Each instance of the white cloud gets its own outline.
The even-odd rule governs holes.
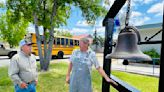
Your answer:
[[[95,29],[98,35],[100,34],[104,34],[105,30],[105,27],[97,27],[95,28],[94,28],[90,31],[93,33],[95,33]]]
[[[27,32],[31,33],[35,33],[35,27],[31,22],[27,28]],[[42,35],[43,33],[43,26],[39,26],[39,34]]]
[[[97,32],[100,33],[104,31],[105,29],[102,25],[102,21],[104,20],[100,19],[102,20],[97,20],[95,25],[93,25],[93,28],[92,30],[91,28],[87,29],[87,28],[92,26],[92,25],[87,24],[85,20],[83,21],[78,21],[76,25],[77,27],[72,29],[70,32],[73,34],[87,34],[85,33],[89,34],[93,34],[93,33],[95,30],[96,27]],[[81,28],[78,28],[79,27]],[[84,27],[84,28],[83,29],[83,27]]]
[[[99,19],[101,20],[97,20],[94,26],[94,27],[98,28],[102,27],[102,23],[104,18]]]
[[[105,7],[106,10],[109,10],[110,9],[110,5],[108,5],[104,3],[103,4],[102,6]]]
[[[105,32],[105,27],[98,27],[100,28],[96,28],[96,29],[98,33],[103,32]]]
[[[154,16],[159,16],[163,14],[163,3],[158,3],[152,6],[151,7],[147,12],[148,13],[152,13],[157,14]]]
[[[63,31],[70,31],[68,29],[64,28],[54,28],[54,30]]]
[[[129,25],[135,25],[133,26],[140,25],[141,25],[150,20],[150,18],[146,16],[144,16],[146,15],[138,11],[133,11],[132,9],[132,13],[131,11],[130,16]],[[120,21],[122,24],[121,23],[122,27],[120,28],[123,28],[125,23],[124,23],[126,16],[126,6],[123,10],[122,8],[120,12],[119,11],[119,16],[118,16],[121,20]]]
[[[7,1],[5,0],[0,0],[0,3],[5,3]]]
[[[138,17],[130,19],[130,23],[128,24],[136,26],[139,25],[143,25],[146,21],[150,20],[150,18],[145,16],[141,16],[143,17]]]
[[[133,4],[149,4],[156,1],[158,0],[131,0]]]
[[[102,27],[103,26],[102,22],[103,24],[103,20],[104,19],[100,20],[97,24],[98,27]]]
[[[143,1],[145,4],[149,4],[155,0],[145,0]]]
[[[89,33],[89,30],[80,28],[74,28],[71,30],[69,31],[74,35],[78,35],[76,34],[80,35],[78,34],[84,34]]]
[[[142,16],[142,13],[137,11],[132,11],[131,16],[131,18],[136,17]]]
[[[78,21],[76,25],[76,26],[80,27],[84,27],[89,26],[89,25],[86,20],[82,21]]]
[[[97,36],[100,36],[105,37],[105,27],[96,27],[96,29],[94,28],[92,29],[91,34],[93,35],[95,33],[95,29],[97,33]]]
[[[144,5],[149,5],[158,0],[131,0],[131,3],[132,9],[140,9],[141,7],[139,6]]]

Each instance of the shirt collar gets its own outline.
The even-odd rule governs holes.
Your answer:
[[[21,54],[27,57],[28,57],[30,56],[26,54],[22,51],[20,51]]]

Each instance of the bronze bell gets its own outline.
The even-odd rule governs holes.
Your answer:
[[[109,53],[106,57],[107,59],[111,58],[120,59],[132,60],[141,61],[152,61],[151,57],[147,55],[146,55],[143,53],[141,51],[137,45],[139,39],[137,39],[138,33],[136,35],[136,32],[132,31],[129,30],[132,29],[134,28],[130,27],[130,29],[129,28],[127,32],[127,29],[124,29],[122,33],[121,31],[120,34],[119,34],[115,50],[110,55]]]

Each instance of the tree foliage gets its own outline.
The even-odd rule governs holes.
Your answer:
[[[0,8],[4,8],[4,4],[0,2]]]
[[[0,35],[3,40],[9,43],[10,47],[11,48],[17,46],[19,42],[24,36],[26,33],[26,29],[28,25],[28,23],[23,20],[23,18],[20,19],[19,22],[15,23],[11,22],[10,17],[11,16],[13,15],[9,12],[11,11],[7,11],[5,15],[4,13],[0,18],[0,25],[1,23],[0,28]]]
[[[73,36],[69,31],[65,31],[61,30],[62,31],[56,30],[55,29],[55,33],[58,37],[59,36],[72,37]]]
[[[93,38],[93,43],[92,44],[98,45],[102,47],[104,46],[104,44],[105,38],[104,38],[101,36],[97,36],[97,38]]]
[[[48,70],[48,67],[51,56],[52,49],[54,38],[54,28],[58,28],[61,26],[66,25],[66,22],[67,20],[70,16],[71,10],[71,6],[75,6],[81,9],[82,13],[82,16],[86,19],[88,23],[94,24],[96,19],[100,16],[106,14],[105,10],[102,6],[101,3],[103,2],[100,0],[8,0],[7,4],[7,8],[11,10],[13,14],[12,19],[13,22],[16,23],[23,17],[25,20],[35,24],[35,28],[37,39],[37,45],[39,49],[39,53],[41,68],[41,70]],[[46,31],[48,30],[49,36],[48,42],[45,36],[44,39],[44,54],[43,56],[41,45],[41,41],[38,30],[38,26],[43,26],[44,30],[43,36],[46,35]],[[49,42],[48,44],[46,43]]]
[[[8,8],[13,10],[14,15],[16,16],[14,19],[15,22],[19,20],[21,16],[22,17],[23,17],[27,20],[33,23],[34,23],[33,19],[34,17],[33,15],[34,11],[37,12],[38,20],[38,25],[40,25],[48,29],[50,29],[50,22],[51,16],[53,12],[52,10],[54,2],[54,0],[8,0]],[[68,19],[71,12],[71,5],[73,5],[79,7],[82,11],[82,16],[89,22],[87,23],[91,23],[96,20],[99,16],[103,15],[107,14],[106,13],[105,9],[101,6],[101,0],[55,0],[56,2],[56,14],[54,17],[53,22],[53,26],[58,27],[66,24],[66,20]]]

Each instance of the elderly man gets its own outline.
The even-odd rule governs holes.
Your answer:
[[[70,87],[69,92],[92,92],[91,75],[92,66],[93,64],[102,77],[104,77],[106,81],[114,84],[117,85],[117,83],[115,83],[112,79],[111,80],[100,66],[96,57],[95,51],[94,53],[93,51],[88,49],[89,44],[89,40],[87,38],[83,38],[81,39],[80,40],[80,44],[79,42],[80,49],[74,50],[72,56],[70,58],[70,63],[68,69],[68,71],[66,77],[66,82],[69,83],[70,83]],[[71,72],[71,76],[70,78],[70,74]]]
[[[14,83],[15,87],[15,92],[36,92],[37,76],[37,70],[36,59],[34,55],[32,54],[31,53],[31,47],[32,43],[28,42],[24,39],[20,41],[19,45],[21,50],[18,54],[14,55],[10,62],[9,69],[8,68],[8,73],[11,79]]]

